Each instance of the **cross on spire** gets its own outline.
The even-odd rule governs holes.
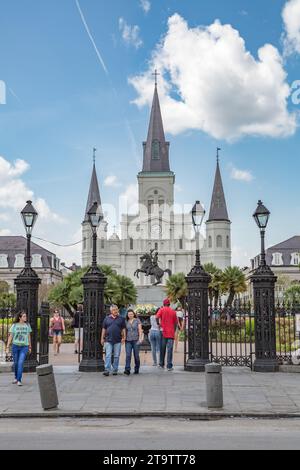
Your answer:
[[[159,74],[156,68],[155,71],[152,75],[155,77],[155,85],[157,88],[157,77],[160,76],[160,72]]]
[[[219,153],[221,150],[221,148],[217,148],[217,163],[219,163]]]
[[[93,148],[93,161],[94,165],[96,161],[96,155],[97,149],[95,148]]]

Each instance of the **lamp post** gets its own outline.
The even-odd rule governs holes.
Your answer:
[[[255,360],[253,368],[254,372],[274,372],[278,371],[278,364],[276,356],[276,334],[275,311],[275,286],[277,279],[270,267],[266,264],[265,241],[265,233],[271,212],[263,205],[262,201],[258,201],[258,206],[253,216],[260,230],[261,240],[261,253],[259,266],[251,277],[251,281],[253,285],[254,299],[255,327]]]
[[[93,242],[92,261],[92,265],[82,279],[84,290],[84,306],[83,329],[83,348],[82,359],[79,367],[79,371],[84,372],[104,372],[103,349],[100,343],[100,337],[101,329],[104,317],[104,290],[106,278],[97,264],[97,230],[103,217],[100,207],[96,201],[90,209],[88,213],[89,221],[91,227]]]
[[[205,272],[201,264],[200,255],[200,230],[205,214],[205,210],[199,201],[196,202],[192,210],[192,218],[196,239],[196,261],[194,266],[186,278],[188,286],[188,296],[187,300],[188,308],[188,358],[185,365],[185,370],[192,372],[204,372],[206,364],[210,362],[209,355],[209,330],[208,307],[208,287],[211,280],[211,276]]]
[[[41,281],[36,273],[31,266],[31,237],[34,226],[38,217],[38,213],[33,206],[31,201],[27,201],[25,208],[21,212],[21,216],[26,230],[27,246],[25,256],[25,266],[18,277],[14,280],[15,284],[17,296],[17,311],[24,311],[27,313],[28,321],[32,329],[32,351],[24,365],[24,371],[29,372],[35,372],[36,368],[38,364],[37,357],[38,329],[37,321],[38,311],[38,291]]]

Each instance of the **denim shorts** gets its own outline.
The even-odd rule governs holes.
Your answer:
[[[62,336],[63,332],[63,330],[53,330],[53,336],[59,337],[57,336]]]

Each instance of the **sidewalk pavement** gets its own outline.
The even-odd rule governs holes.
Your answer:
[[[36,374],[24,374],[24,387],[18,387],[12,384],[13,374],[0,374],[0,417],[56,417],[61,416],[80,417],[97,416],[102,417],[117,416],[171,416],[191,418],[226,417],[231,416],[248,417],[300,417],[300,383],[298,374],[281,373],[271,374],[254,373],[245,368],[223,368],[224,397],[224,409],[219,411],[208,410],[206,406],[206,387],[204,374],[185,372],[181,366],[177,366],[173,373],[150,366],[142,366],[140,375],[123,376],[123,368],[118,376],[105,377],[100,373],[80,373],[77,366],[55,366],[54,369],[59,399],[59,410],[44,412],[41,407]]]

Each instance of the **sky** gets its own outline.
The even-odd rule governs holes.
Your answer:
[[[81,240],[81,224],[84,216],[93,162],[93,147],[97,148],[97,169],[103,203],[118,207],[120,199],[134,202],[136,197],[136,176],[142,166],[142,143],[146,138],[154,83],[153,70],[159,69],[158,87],[167,138],[170,142],[170,165],[176,176],[176,203],[190,204],[199,199],[209,211],[216,163],[216,146],[222,149],[220,162],[229,215],[232,222],[233,264],[247,266],[260,247],[259,234],[252,217],[259,198],[272,211],[266,239],[269,246],[300,233],[299,147],[300,73],[300,0],[124,0],[0,0],[0,235],[24,235],[19,213],[27,199],[32,199],[40,214],[33,235],[60,245],[71,245]],[[80,262],[81,245],[66,247],[40,242],[68,264]],[[110,221],[110,232],[118,220],[113,216]]]

